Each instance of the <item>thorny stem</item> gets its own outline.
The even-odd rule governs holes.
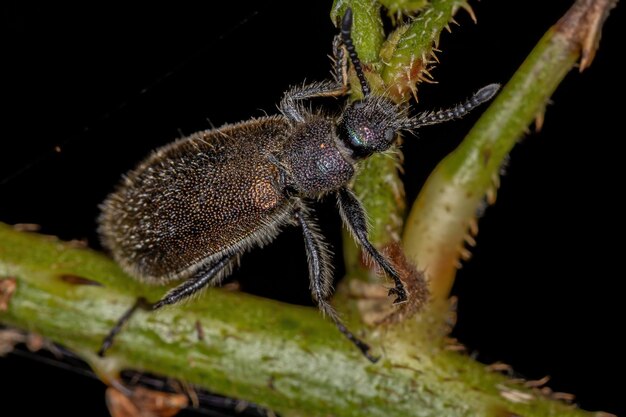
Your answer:
[[[491,205],[494,201],[499,182],[499,170],[505,158],[533,120],[541,116],[550,97],[561,81],[582,56],[580,70],[589,65],[597,47],[603,21],[617,1],[609,0],[578,0],[559,22],[546,33],[457,149],[445,158],[432,173],[413,205],[403,236],[407,256],[428,272],[433,300],[442,303],[447,299],[460,261],[468,253],[464,243],[474,241],[473,237],[477,232],[476,212],[485,199]]]
[[[485,368],[466,355],[433,346],[425,339],[395,340],[382,347],[383,357],[379,363],[371,364],[346,340],[338,335],[332,323],[322,319],[316,309],[291,305],[222,289],[211,289],[202,300],[155,313],[139,311],[129,322],[104,359],[95,354],[103,338],[123,312],[142,294],[154,301],[163,291],[137,286],[110,260],[100,254],[45,236],[16,231],[0,223],[0,307],[0,323],[37,333],[80,354],[104,381],[113,381],[121,370],[129,368],[183,380],[213,392],[258,403],[283,415],[356,417],[361,416],[409,417],[414,416],[467,417],[471,416],[500,417],[505,415],[567,417],[590,417],[594,415],[542,395],[539,390],[527,388]]]
[[[616,0],[583,0],[577,2],[559,22],[548,31],[485,114],[455,152],[448,156],[433,172],[414,203],[403,234],[403,241],[408,258],[428,273],[433,301],[444,309],[459,263],[470,254],[465,243],[473,244],[477,228],[476,212],[486,197],[487,203],[493,203],[499,180],[499,169],[504,159],[535,117],[541,114],[549,98],[565,75],[581,57],[581,70],[589,65],[598,45],[602,24]],[[357,51],[371,57],[376,49],[378,58],[369,62],[369,81],[379,92],[385,91],[398,101],[405,101],[417,93],[415,83],[430,78],[428,69],[435,61],[432,47],[437,45],[441,31],[448,26],[459,7],[464,8],[474,17],[466,1],[434,0],[425,5],[416,19],[392,32],[379,51],[377,42],[357,42]],[[404,210],[403,187],[397,175],[397,160],[386,155],[379,155],[368,160],[354,182],[354,190],[361,199],[370,217],[372,241],[381,248],[395,240],[403,225]],[[365,274],[360,252],[347,238],[344,247],[348,275],[376,282],[377,278],[374,273]],[[385,4],[393,13],[414,12],[420,4],[400,1]],[[368,1],[336,2],[332,13],[339,14],[346,5],[365,4],[375,7]],[[363,30],[380,31],[372,26],[368,25],[354,25],[355,38]],[[374,12],[368,9],[364,14],[371,16]]]
[[[352,7],[354,16],[353,36],[357,50],[373,90],[379,93],[386,91],[398,102],[408,101],[412,96],[416,82],[424,78],[424,73],[432,63],[433,46],[437,44],[441,31],[447,27],[458,7],[468,7],[466,1],[454,0],[435,0],[424,9],[420,17],[398,28],[384,41],[380,7],[377,2],[369,0],[351,1],[335,0],[330,17],[336,23],[347,7]],[[352,187],[362,202],[369,218],[369,237],[373,244],[382,248],[393,242],[399,242],[406,210],[403,184],[399,177],[398,172],[402,157],[400,152],[372,156],[363,163]],[[354,244],[350,236],[346,232],[344,242],[344,255],[348,276],[378,284],[381,278],[364,267],[360,250]],[[415,11],[415,5],[397,4],[393,10]],[[360,85],[353,78],[352,85]],[[385,5],[391,7],[394,2]]]
[[[0,285],[0,322],[36,332],[81,354],[104,379],[115,378],[119,370],[129,367],[181,379],[219,393],[256,402],[286,415],[397,416],[427,415],[448,416],[588,416],[593,415],[555,401],[493,373],[466,356],[451,351],[423,331],[402,331],[393,327],[370,334],[384,354],[381,363],[371,366],[345,339],[336,336],[336,329],[313,309],[282,304],[244,294],[215,289],[205,295],[211,302],[193,303],[154,314],[140,313],[131,321],[105,360],[95,355],[101,341],[117,318],[141,295],[154,301],[163,291],[144,287],[125,277],[113,263],[101,255],[45,237],[17,232],[0,224],[0,282],[10,285]],[[491,187],[502,160],[535,116],[539,113],[564,75],[582,54],[582,67],[589,64],[598,41],[601,24],[615,0],[580,0],[544,37],[460,147],[437,167],[415,204],[404,232],[407,254],[428,270],[436,300],[446,300],[465,233],[474,221],[475,209]],[[419,19],[393,35],[384,47],[377,5],[372,0],[350,1],[355,15],[355,43],[375,89],[396,78],[390,70],[381,71],[382,58],[394,60],[408,34],[420,24],[429,25],[433,38],[424,46],[430,49],[456,8],[465,2],[436,0],[426,7],[448,9],[449,17],[421,23]],[[402,186],[396,175],[397,160],[383,156],[369,161],[354,184],[372,219],[372,241],[382,247],[400,233],[403,208]],[[404,73],[414,79],[415,57],[429,59],[429,49],[409,54]],[[359,255],[347,256],[350,275],[358,275]],[[337,0],[332,11],[340,15],[345,3]],[[408,89],[399,89],[399,100],[411,94],[409,82]],[[202,339],[197,334],[197,321],[205,331]],[[102,285],[78,285],[91,280]],[[435,255],[427,255],[429,241]]]

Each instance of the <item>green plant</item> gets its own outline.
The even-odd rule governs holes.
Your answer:
[[[384,157],[370,162],[354,186],[363,197],[372,221],[372,238],[381,247],[390,243],[390,236],[403,234],[406,253],[419,267],[427,269],[432,285],[433,307],[417,316],[387,326],[374,326],[369,336],[376,346],[385,348],[385,360],[379,365],[369,365],[345,342],[337,338],[331,325],[321,320],[316,311],[218,290],[209,293],[211,303],[189,305],[154,316],[140,314],[123,334],[107,359],[97,359],[94,354],[103,335],[138,294],[157,297],[162,291],[133,284],[105,257],[40,237],[18,233],[4,226],[0,233],[0,275],[8,289],[15,282],[15,293],[5,292],[7,311],[0,314],[2,322],[38,333],[63,344],[85,357],[104,378],[114,378],[118,370],[129,366],[183,379],[221,393],[255,401],[287,415],[408,415],[412,413],[436,415],[587,415],[492,373],[463,355],[450,351],[445,335],[446,301],[468,230],[474,225],[476,209],[483,196],[493,192],[500,164],[534,117],[542,111],[553,90],[582,54],[582,68],[590,64],[601,24],[613,2],[579,1],[558,26],[549,31],[460,147],[437,167],[414,205],[405,228],[403,224],[402,186],[396,175],[396,161]],[[437,19],[418,18],[392,34],[387,41],[382,34],[376,2],[351,2],[356,17],[355,39],[362,58],[369,66],[373,85],[398,85],[397,100],[406,100],[412,93],[412,82],[420,78],[431,57],[432,45],[459,7],[467,7],[465,2],[440,0],[425,4],[421,16],[436,15]],[[371,316],[381,305],[348,300],[355,292],[368,293],[373,274],[361,266],[360,255],[347,244],[348,275],[360,281],[344,280],[337,304],[351,312],[352,321]],[[85,286],[63,280],[64,276],[84,277],[105,286]],[[201,322],[207,343],[197,339],[195,321]],[[390,10],[406,12],[402,4],[387,2]],[[333,8],[334,19],[346,6],[338,1]],[[381,56],[392,65],[380,66]],[[427,32],[425,39],[414,35]]]

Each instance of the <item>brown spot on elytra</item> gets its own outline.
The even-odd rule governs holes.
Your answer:
[[[17,285],[16,279],[11,277],[0,278],[0,312],[8,310],[9,303],[16,289]]]
[[[62,281],[72,285],[79,285],[98,286],[102,286],[102,284],[96,281],[90,279],[75,275],[71,274],[63,274],[58,277]]]
[[[262,178],[257,180],[248,192],[253,199],[255,205],[264,210],[269,210],[281,202],[280,197],[272,183],[269,179]]]

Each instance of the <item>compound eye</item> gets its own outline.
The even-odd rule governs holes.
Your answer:
[[[364,147],[365,145],[362,134],[356,130],[352,129],[348,129],[348,135],[351,147],[354,149],[356,149]]]
[[[390,143],[395,139],[396,133],[395,129],[389,128],[384,131],[384,139],[389,143]]]
[[[365,101],[363,100],[359,100],[352,103],[352,107],[355,109],[360,109],[364,107],[365,107]]]

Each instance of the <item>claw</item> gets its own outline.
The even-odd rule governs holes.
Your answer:
[[[397,296],[393,303],[394,305],[396,304],[400,304],[406,302],[407,302],[408,299],[405,291],[403,287],[396,287],[389,289],[388,296],[396,295]]]

